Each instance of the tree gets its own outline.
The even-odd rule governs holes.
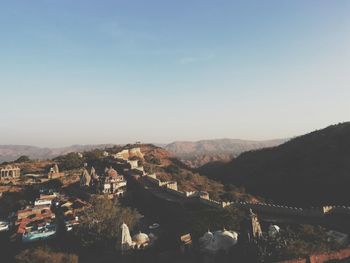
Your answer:
[[[191,228],[193,235],[199,237],[209,229],[213,231],[225,228],[231,230],[235,230],[235,231],[239,230],[240,223],[243,217],[242,211],[232,207],[222,209],[211,209],[211,208],[194,211],[191,217]]]
[[[104,197],[95,197],[92,201],[92,206],[84,211],[80,218],[80,224],[75,233],[76,237],[80,240],[81,245],[84,247],[105,247],[112,244],[120,237],[120,227],[123,222],[127,224],[131,230],[137,224],[141,216],[135,209],[123,207],[116,201],[113,201]]]
[[[277,236],[271,237],[266,235],[261,239],[259,241],[256,248],[257,250],[258,262],[274,262],[293,258],[304,257],[316,252],[324,252],[340,248],[335,241],[328,238],[326,229],[319,226],[305,225],[301,225],[295,228],[288,226],[280,231]]]
[[[37,247],[39,248],[31,249],[27,249],[20,252],[15,258],[16,263],[78,263],[78,257],[77,255],[58,252],[55,252],[46,247]]]
[[[158,165],[162,164],[161,163],[161,160],[153,155],[146,155],[145,158],[145,160],[151,164]]]
[[[178,166],[174,165],[170,165],[166,167],[165,170],[167,173],[173,174],[177,174],[181,172],[180,168]]]
[[[47,182],[47,187],[50,189],[60,189],[63,185],[62,181],[59,179],[54,179]]]
[[[65,155],[56,157],[54,160],[58,162],[63,170],[70,170],[80,168],[83,166],[83,161],[79,156],[77,153],[72,152]]]
[[[103,150],[95,149],[88,152],[85,152],[84,155],[85,161],[90,164],[95,164],[99,159],[103,157]]]
[[[29,157],[25,155],[20,156],[17,160],[13,161],[16,163],[29,162],[31,161]]]

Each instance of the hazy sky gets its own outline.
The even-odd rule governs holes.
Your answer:
[[[163,142],[217,138],[267,139],[295,136],[333,123],[350,120],[350,1],[318,1],[218,0],[124,0],[92,0],[10,0],[0,2],[0,144],[28,144],[44,146],[60,146],[74,144],[109,143],[124,143],[139,140],[147,142]]]

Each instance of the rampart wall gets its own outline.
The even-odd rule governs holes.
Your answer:
[[[267,203],[236,202],[226,202],[218,201],[208,198],[202,197],[198,191],[187,192],[178,190],[176,182],[170,181],[163,182],[157,178],[156,174],[148,174],[144,177],[150,182],[158,187],[160,187],[171,194],[184,198],[198,198],[198,202],[202,204],[210,207],[219,208],[225,208],[230,206],[242,208],[247,209],[251,209],[254,211],[262,213],[267,213],[285,216],[292,216],[315,217],[322,217],[326,215],[345,215],[350,216],[350,207],[342,206],[326,206],[314,208],[300,208],[280,205]]]

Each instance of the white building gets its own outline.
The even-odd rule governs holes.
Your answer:
[[[106,173],[104,177],[100,178],[100,186],[102,193],[107,194],[113,194],[119,196],[123,196],[126,191],[126,188],[127,182],[122,175],[119,175],[116,170],[111,167],[105,169],[105,173]]]
[[[20,177],[20,168],[16,166],[7,165],[4,167],[0,168],[0,179],[5,178],[7,179],[12,178],[16,178]]]
[[[223,229],[225,230],[220,230],[216,231],[213,233],[209,231],[204,234],[199,240],[200,248],[202,252],[215,253],[221,250],[222,250],[227,252],[230,248],[237,244],[238,240],[238,235],[236,232]]]

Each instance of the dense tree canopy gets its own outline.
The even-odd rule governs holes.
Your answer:
[[[64,170],[68,170],[80,168],[82,167],[84,162],[82,158],[80,158],[78,154],[73,152],[62,156],[60,156],[54,159],[56,161],[59,163],[61,169]]]
[[[305,225],[299,225],[301,226],[289,227],[281,230],[277,236],[273,237],[266,235],[257,243],[257,257],[259,262],[272,262],[289,259],[302,257],[319,252],[324,252],[332,250],[339,249],[340,245],[328,237],[326,229],[319,226]]]
[[[87,247],[103,247],[113,243],[120,237],[120,229],[122,222],[126,223],[131,230],[136,225],[141,217],[137,210],[126,207],[122,207],[117,201],[110,200],[104,197],[100,198],[97,197],[92,200],[92,207],[84,211],[80,218],[81,222],[75,234],[78,238],[82,246]]]
[[[14,161],[17,163],[23,162],[27,162],[31,161],[29,157],[25,155],[20,156],[17,160]]]
[[[17,255],[15,259],[17,263],[78,263],[78,257],[77,255],[69,254],[65,253],[55,252],[50,249],[46,247],[37,247],[39,248],[32,249],[28,249],[24,250]]]
[[[237,209],[233,208],[229,208],[220,210],[214,209],[205,209],[197,211],[194,211],[191,217],[191,228],[193,234],[197,237],[201,236],[204,233],[209,229],[213,231],[225,228],[231,230],[238,231],[240,226],[241,221],[243,217],[242,212]]]

